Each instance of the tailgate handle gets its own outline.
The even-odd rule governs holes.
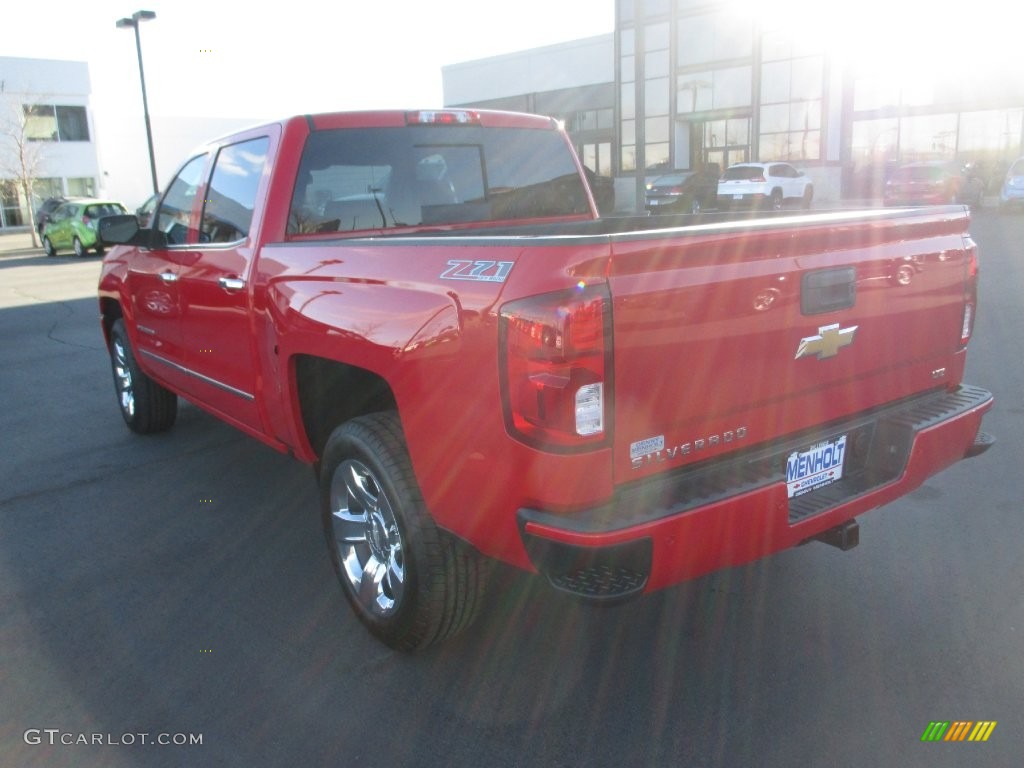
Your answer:
[[[856,271],[853,266],[848,267],[825,269],[810,272],[803,274],[801,292],[801,312],[805,315],[821,314],[851,308],[856,304]]]

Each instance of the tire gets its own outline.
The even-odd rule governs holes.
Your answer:
[[[702,211],[702,205],[701,201],[699,197],[692,197],[690,204],[690,214],[695,215],[699,215]]]
[[[801,201],[802,208],[806,210],[811,208],[814,191],[812,185],[808,185],[805,189]]]
[[[78,237],[73,238],[73,249],[75,256],[81,258],[87,255],[87,251]]]
[[[43,237],[42,245],[46,256],[51,258],[56,256],[57,252],[51,241],[48,237]]]
[[[401,652],[421,649],[452,636],[469,625],[479,609],[485,585],[485,564],[482,557],[435,526],[426,509],[415,479],[398,416],[393,411],[358,417],[335,429],[325,446],[320,473],[321,508],[325,535],[332,561],[346,597],[359,620],[383,643]]]
[[[105,249],[103,245],[98,243],[95,247],[95,251],[96,255],[101,257],[105,254]]]
[[[123,321],[119,318],[112,326],[110,334],[110,354],[116,394],[122,417],[129,428],[140,435],[161,432],[170,429],[176,419],[177,409],[177,396],[151,379],[138,368]]]
[[[771,210],[776,211],[782,210],[783,206],[783,198],[782,191],[778,189],[774,189],[770,195],[769,206]]]

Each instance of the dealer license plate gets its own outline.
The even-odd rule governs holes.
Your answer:
[[[819,442],[805,449],[794,452],[788,457],[786,471],[789,498],[793,498],[829,485],[842,478],[847,441],[847,436],[843,435],[835,439]]]

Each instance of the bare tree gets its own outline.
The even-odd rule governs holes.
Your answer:
[[[39,246],[32,195],[38,179],[41,178],[46,159],[45,156],[46,142],[31,140],[29,130],[29,114],[24,104],[11,95],[5,95],[0,101],[0,178],[8,179],[18,188],[27,204],[29,223],[34,248]]]

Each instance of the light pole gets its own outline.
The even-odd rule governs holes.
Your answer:
[[[139,22],[157,18],[155,12],[142,10],[136,12],[129,18],[122,18],[115,23],[117,28],[134,28],[142,93],[145,123],[148,147],[153,193],[158,194],[158,185],[148,104],[145,81],[139,29]]]

